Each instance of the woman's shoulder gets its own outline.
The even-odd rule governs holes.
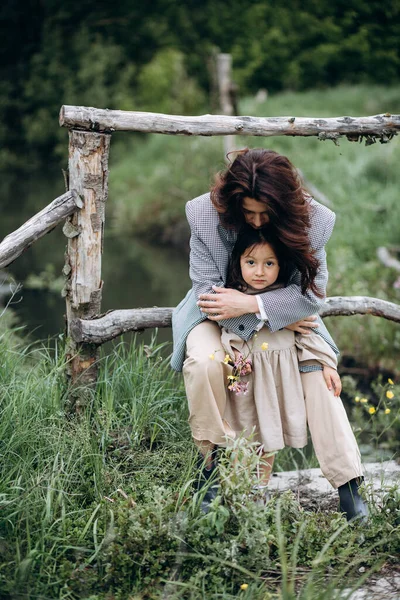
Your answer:
[[[334,212],[326,206],[318,202],[310,196],[308,196],[307,201],[310,207],[311,218],[309,234],[311,245],[314,248],[318,248],[324,246],[328,241],[331,236],[335,222],[336,216]]]
[[[207,210],[209,206],[210,207],[214,208],[211,201],[210,192],[207,192],[190,200],[186,203],[186,207],[188,207],[193,211],[205,209]]]
[[[186,213],[189,223],[194,222],[198,224],[204,223],[210,226],[213,221],[218,222],[218,214],[211,201],[210,195],[209,191],[191,200],[186,203]]]

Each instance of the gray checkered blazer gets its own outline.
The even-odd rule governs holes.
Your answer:
[[[171,365],[174,370],[181,371],[185,357],[187,336],[193,328],[207,318],[200,310],[196,303],[200,294],[212,293],[212,285],[221,287],[225,286],[228,263],[237,235],[235,231],[223,229],[216,210],[210,201],[210,194],[206,193],[186,203],[186,215],[191,229],[189,274],[192,281],[192,288],[174,310],[172,318],[173,338],[173,350]],[[283,288],[261,294],[268,320],[267,326],[274,332],[303,318],[317,313],[323,300],[315,297],[310,291],[303,295],[300,288],[301,278],[299,271],[295,270],[287,286]],[[320,264],[319,270],[315,281],[319,289],[325,290],[328,279],[325,246],[331,235],[335,220],[335,214],[329,209],[310,198],[312,212],[311,225],[309,232],[310,243]],[[220,321],[219,324],[229,329],[246,341],[251,338],[260,322],[255,314],[247,314],[242,316]],[[319,326],[317,331],[337,353],[340,353],[320,317],[318,317]]]

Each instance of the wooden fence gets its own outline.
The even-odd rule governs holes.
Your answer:
[[[129,131],[175,135],[225,136],[230,135],[275,136],[316,136],[321,140],[331,140],[336,143],[339,138],[344,136],[350,141],[363,141],[368,145],[377,141],[387,143],[400,131],[400,115],[382,114],[368,117],[302,118],[292,116],[275,118],[260,118],[245,116],[206,115],[197,117],[123,111],[63,105],[60,112],[60,125],[69,129],[69,192],[58,198],[16,231],[8,235],[0,244],[0,268],[5,267],[18,257],[26,248],[57,225],[60,221],[65,220],[63,231],[69,241],[63,271],[66,281],[63,293],[66,302],[68,353],[67,370],[77,397],[82,397],[82,390],[93,388],[97,380],[99,346],[125,332],[142,330],[148,328],[171,326],[172,308],[152,308],[111,311],[101,316],[102,279],[101,272],[105,210],[108,192],[108,158],[112,131]],[[321,311],[321,316],[361,314],[377,315],[400,323],[400,306],[379,299],[364,297],[329,297]]]

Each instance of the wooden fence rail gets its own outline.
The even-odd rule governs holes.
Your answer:
[[[10,264],[24,252],[30,245],[53,229],[57,225],[75,212],[83,207],[83,201],[74,189],[57,198],[51,203],[25,223],[17,230],[11,233],[4,238],[0,244],[0,268],[4,268]]]
[[[165,328],[171,326],[173,308],[167,307],[130,309],[110,311],[102,316],[91,320],[75,319],[70,323],[70,333],[77,344],[82,342],[100,345],[113,339],[124,333],[131,331],[142,331],[149,328]],[[323,317],[333,316],[366,315],[378,316],[395,322],[400,323],[400,305],[375,298],[354,296],[355,297],[333,297],[327,298],[319,313]]]
[[[295,116],[262,118],[247,116],[224,116],[218,115],[184,116],[142,112],[102,109],[65,105],[60,109],[60,126],[96,132],[131,131],[160,134],[214,136],[239,135],[264,136],[316,136],[320,139],[331,139],[336,140],[341,136],[345,136],[351,141],[358,141],[360,137],[366,137],[370,144],[376,138],[385,143],[400,131],[400,115],[392,115],[388,113],[365,117],[309,118],[293,117]]]

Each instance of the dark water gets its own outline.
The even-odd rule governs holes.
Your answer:
[[[102,312],[113,309],[159,306],[175,306],[185,294],[190,285],[188,274],[188,257],[185,252],[174,249],[156,247],[135,239],[134,235],[122,238],[108,230],[106,213],[105,238],[102,269],[103,291]],[[55,292],[48,289],[29,289],[29,280],[33,278],[50,282],[61,276],[66,240],[61,225],[36,242],[20,257],[5,270],[24,286],[14,299],[12,307],[33,339],[45,339],[64,333],[65,302],[59,291]],[[11,178],[3,183],[0,192],[1,213],[0,228],[0,239],[15,229],[65,191],[62,178],[57,172],[50,172],[46,179],[35,177],[18,180]],[[171,340],[170,329],[159,330],[158,341]],[[145,337],[150,339],[150,331]]]

